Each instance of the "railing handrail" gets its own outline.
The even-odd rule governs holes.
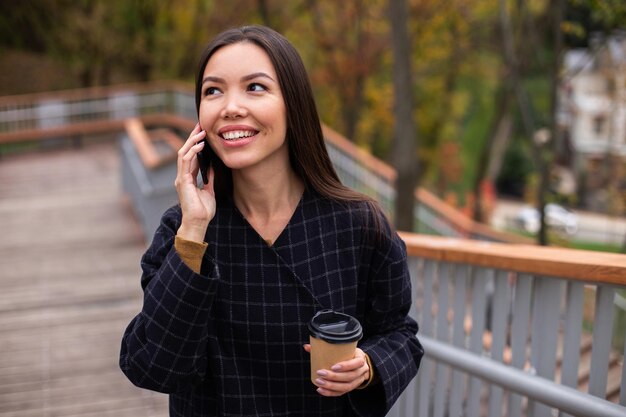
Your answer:
[[[396,181],[397,173],[395,169],[383,161],[377,158],[371,154],[360,148],[352,142],[328,126],[322,124],[322,129],[324,137],[346,153],[359,160],[363,165],[388,181],[392,183]]]
[[[554,247],[507,243],[489,242],[455,238],[420,235],[402,232],[400,234],[407,246],[407,255],[442,261],[461,263],[490,268],[511,270],[543,276],[556,276],[567,279],[607,284],[626,285],[626,255],[613,253]]]
[[[125,128],[126,119],[119,119],[117,120],[98,120],[72,123],[72,124],[42,129],[25,129],[7,133],[0,133],[0,144],[19,143],[30,142],[44,140],[48,138],[69,137],[77,135],[85,135],[103,133],[109,133],[122,132]],[[146,126],[165,125],[177,128],[191,126],[193,127],[194,123],[185,118],[167,113],[154,113],[137,117]]]
[[[478,222],[470,218],[423,187],[418,187],[415,192],[415,198],[423,204],[427,205],[433,209],[440,215],[446,218],[450,224],[460,231],[466,236],[480,236],[488,238],[493,241],[516,243],[536,244],[534,240],[526,237],[496,230],[489,226]]]
[[[182,146],[183,142],[179,136],[168,130],[161,129],[149,132],[145,129],[144,125],[139,118],[132,118],[125,121],[125,129],[128,136],[135,146],[144,166],[149,169],[155,169],[173,160],[176,151]],[[154,147],[154,140],[160,139],[167,143],[173,152],[168,153],[167,156],[160,155]]]
[[[158,92],[165,90],[176,91],[187,93],[193,93],[193,89],[189,84],[182,81],[172,80],[162,80],[146,83],[127,83],[104,86],[98,86],[58,90],[21,94],[0,96],[0,106],[13,105],[23,105],[31,103],[58,99],[69,100],[67,101],[87,99],[105,98],[115,94],[130,91],[139,93]]]
[[[421,334],[420,340],[430,357],[477,377],[490,382],[519,394],[553,407],[577,417],[624,417],[624,407],[567,386],[562,385],[538,376],[531,375],[519,369],[490,360],[471,352],[437,340]]]

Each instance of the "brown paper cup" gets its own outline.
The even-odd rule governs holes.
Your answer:
[[[329,370],[334,365],[340,362],[354,358],[357,345],[357,341],[350,343],[340,344],[328,343],[322,340],[310,336],[311,352],[311,380],[315,385],[315,380],[318,378],[317,371],[321,369],[325,369]]]

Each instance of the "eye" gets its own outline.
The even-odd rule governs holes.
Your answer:
[[[263,85],[259,83],[252,83],[248,86],[247,90],[253,92],[260,92],[267,91],[267,88]]]
[[[220,90],[216,87],[206,87],[203,93],[204,96],[216,95],[220,93]]]

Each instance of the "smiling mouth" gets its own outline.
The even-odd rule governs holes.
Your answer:
[[[258,131],[247,131],[241,130],[242,131],[235,130],[237,131],[231,131],[225,132],[219,135],[224,139],[230,141],[246,138],[256,135]]]

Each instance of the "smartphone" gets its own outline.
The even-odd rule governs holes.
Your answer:
[[[198,152],[197,156],[199,164],[199,168],[202,178],[204,184],[208,184],[208,171],[211,165],[211,163],[214,157],[213,151],[206,139],[203,139],[204,145],[202,150]]]

